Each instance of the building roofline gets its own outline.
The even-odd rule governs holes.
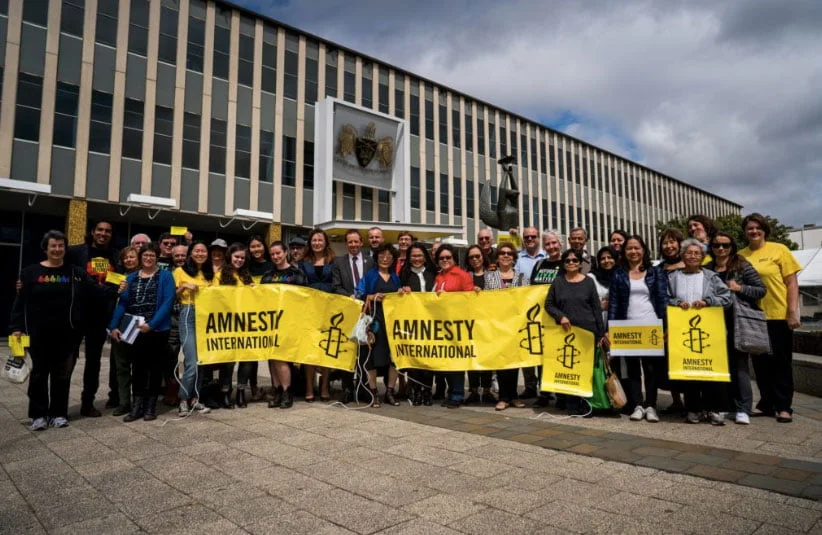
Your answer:
[[[667,179],[701,192],[721,199],[740,209],[744,206],[719,195],[693,185],[650,167],[634,161],[624,156],[598,146],[569,134],[557,130],[525,116],[506,109],[500,106],[469,95],[464,92],[412,72],[344,45],[339,44],[322,37],[234,3],[228,0],[212,0],[217,4],[221,4],[236,10],[251,17],[257,18],[274,24],[278,26],[316,40],[326,45],[330,45],[336,49],[359,56],[372,62],[382,64],[407,76],[413,77],[430,84],[470,99],[476,103],[484,105],[531,124],[536,125],[549,131],[566,137],[582,144],[595,148],[603,153],[631,162],[639,167],[655,173]]]

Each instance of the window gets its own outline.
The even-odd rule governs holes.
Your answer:
[[[89,151],[108,154],[110,152],[111,130],[112,106],[112,95],[98,91],[92,89],[92,96],[90,120]],[[139,128],[142,129],[142,123]]]
[[[27,1],[23,3],[23,12],[22,17],[23,21],[45,27],[47,27],[48,21],[48,2],[42,1]]]
[[[496,127],[495,122],[489,121],[489,153],[491,158],[497,158],[496,147]]]
[[[578,154],[574,154],[574,182],[579,185],[581,182],[580,158]]]
[[[220,174],[225,174],[226,147],[227,133],[227,122],[213,118],[211,120],[210,144],[209,159],[209,171]]]
[[[250,178],[251,170],[251,129],[249,126],[237,124],[236,129],[235,160],[235,177]]]
[[[249,87],[253,86],[254,64],[254,38],[240,34],[239,40],[238,83]]]
[[[448,214],[448,203],[449,197],[448,190],[449,182],[448,175],[440,173],[440,213],[446,215]],[[431,205],[430,209],[434,209]]]
[[[553,145],[549,145],[548,150],[548,156],[550,164],[549,176],[557,176],[558,172],[556,166],[556,161],[555,148]]]
[[[388,71],[384,68],[380,67],[379,70],[379,83],[378,87],[379,111],[386,114],[389,113],[389,96],[388,75]]]
[[[432,101],[426,98],[425,103],[425,135],[426,139],[433,140],[434,138],[434,105]]]
[[[475,218],[474,197],[474,190],[472,182],[468,181],[466,185],[466,194],[467,218]],[[455,186],[455,192],[457,191]],[[458,215],[455,211],[455,215]]]
[[[527,139],[525,134],[521,134],[519,138],[519,160],[518,162],[521,167],[525,168],[528,166],[527,147]]]
[[[467,102],[465,108],[466,109],[465,118],[466,151],[473,151],[473,118],[470,105]]]
[[[76,145],[76,131],[77,115],[79,95],[79,87],[61,82],[57,82],[55,105],[53,140],[54,145],[74,148]]]
[[[355,103],[355,83],[356,81],[354,72],[348,72],[347,69],[344,73],[344,100],[351,103]]]
[[[311,105],[315,104],[318,99],[318,60],[311,58],[306,58],[305,98],[305,103]]]
[[[547,175],[551,175],[550,174],[546,166],[546,145],[544,139],[540,135],[540,168],[542,172]]]
[[[146,56],[147,52],[148,31],[149,19],[149,3],[145,0],[132,0],[130,10],[128,48],[129,52],[142,56]]]
[[[112,47],[116,47],[117,33],[117,23],[119,2],[110,1],[108,2],[98,2],[95,31],[95,41]]]
[[[137,159],[142,159],[142,149],[144,118],[144,102],[132,99],[126,98],[124,105],[124,125],[122,147],[122,156]]]
[[[411,202],[411,209],[420,209],[421,205],[420,184],[420,169],[412,166],[411,169],[410,192]]]
[[[462,185],[460,177],[454,177],[453,182],[454,216],[462,216],[462,202],[461,204],[462,196]]]
[[[274,176],[273,168],[274,144],[274,136],[273,132],[262,130],[260,132],[260,145],[259,168],[259,180],[263,182],[272,183]]]
[[[452,101],[452,143],[455,148],[461,148],[460,139],[460,120],[459,101]]]
[[[531,169],[536,171],[537,167],[537,148],[536,141],[535,137],[531,137],[530,142],[531,157],[530,159]],[[533,134],[536,135],[536,133]]]
[[[372,108],[373,104],[373,64],[367,63],[362,65],[362,92],[361,105],[366,108]]]
[[[178,17],[178,12],[163,6],[161,10],[160,23],[160,30],[158,52],[158,60],[172,65],[176,65],[177,45]]]
[[[270,43],[264,42],[262,48],[262,76],[261,81],[262,85],[261,90],[274,94],[275,93],[276,85],[276,72],[277,52],[276,45]]]
[[[282,185],[287,186],[294,186],[296,183],[296,159],[297,145],[295,137],[283,136],[283,148],[282,171]]]
[[[411,134],[419,136],[420,131],[419,110],[419,96],[412,94],[410,97],[410,112]]]
[[[314,189],[314,142],[304,141],[303,185],[304,189]]]
[[[61,32],[83,38],[84,5],[82,0],[63,0],[62,4],[60,28]]]
[[[205,21],[193,17],[189,17],[187,53],[186,62],[186,69],[201,73],[203,72],[204,58],[205,30]]]
[[[395,111],[394,115],[398,118],[404,119],[405,115],[405,107],[404,98],[405,94],[404,89],[404,76],[400,74],[395,74]]]
[[[186,112],[184,113],[183,140],[182,167],[193,169],[199,169],[200,147],[201,123],[201,116]]]
[[[338,70],[337,66],[338,60],[338,53],[334,50],[327,50],[325,58],[326,58],[325,73],[325,95],[329,97],[337,97],[337,84]]]
[[[439,138],[439,142],[443,144],[447,144],[448,140],[447,113],[447,109],[446,105],[441,102],[438,107],[438,122]]]
[[[230,29],[219,26],[215,26],[214,37],[213,75],[213,77],[228,80],[229,75],[229,63],[231,39],[231,33]]]
[[[477,149],[479,155],[485,155],[485,128],[484,119],[478,116],[477,121],[477,141],[478,145]]]
[[[155,127],[153,149],[153,161],[156,163],[170,165],[172,156],[174,115],[173,109],[160,106],[155,106]]]
[[[428,211],[434,211],[435,207],[435,200],[436,198],[435,193],[435,176],[433,171],[426,170],[426,176],[425,191],[427,208],[425,209]]]
[[[288,45],[285,52],[284,71],[285,76],[284,81],[284,96],[289,99],[296,100],[298,91],[298,55],[296,51],[289,50]],[[292,36],[288,36],[287,39],[291,37]]]
[[[16,111],[14,126],[14,137],[37,142],[39,137],[42,91],[42,78],[22,72],[18,76]]]

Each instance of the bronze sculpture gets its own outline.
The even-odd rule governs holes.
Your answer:
[[[502,167],[504,176],[499,185],[497,206],[495,210],[491,202],[491,188],[490,179],[483,184],[480,191],[479,208],[481,221],[490,227],[506,231],[512,228],[519,228],[519,216],[518,203],[520,194],[516,180],[513,175],[512,169],[516,160],[514,156],[510,155],[497,161]]]

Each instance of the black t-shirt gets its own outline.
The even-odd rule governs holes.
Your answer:
[[[472,273],[473,283],[475,287],[480,287],[478,288],[484,289],[485,280],[484,275],[477,275]]]
[[[11,320],[11,330],[26,331],[30,334],[46,328],[57,331],[70,330],[72,321],[71,312],[73,299],[81,300],[82,296],[74,295],[76,288],[74,279],[82,276],[70,265],[65,263],[59,267],[46,267],[38,263],[27,267],[21,273],[20,279],[23,285],[20,294],[15,302]]]
[[[305,274],[299,269],[293,266],[290,266],[283,270],[278,269],[274,267],[263,275],[261,282],[262,284],[277,283],[299,285],[303,286],[307,285],[307,279]]]
[[[175,268],[172,257],[159,256],[157,260],[157,265],[159,269],[167,271],[172,272]]]
[[[535,265],[531,274],[530,285],[543,285],[552,284],[556,278],[562,265],[561,260],[551,260],[547,258],[544,258]]]

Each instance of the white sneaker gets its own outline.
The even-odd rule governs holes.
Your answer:
[[[642,406],[636,406],[636,407],[633,412],[630,416],[630,420],[635,421],[641,421],[645,415],[645,408],[644,410]]]
[[[193,412],[197,412],[201,414],[206,414],[211,412],[211,409],[200,402],[199,401],[195,401],[191,406],[191,411]]]
[[[186,400],[181,400],[179,404],[179,409],[178,413],[180,416],[184,416],[189,414],[190,410],[188,403]]]
[[[722,413],[713,412],[709,412],[709,420],[711,425],[716,426],[724,426],[725,424],[724,417]]]
[[[63,417],[55,417],[50,420],[49,426],[53,428],[61,428],[68,427],[69,423],[67,419]]]
[[[48,423],[47,418],[41,417],[33,420],[30,425],[30,430],[35,431],[40,431],[44,430],[48,427]]]
[[[655,423],[659,422],[659,417],[656,411],[653,407],[649,407],[645,409],[645,417],[648,422]]]
[[[735,423],[738,424],[745,425],[749,425],[750,423],[750,419],[748,414],[744,412],[738,412],[737,414],[736,412]]]

